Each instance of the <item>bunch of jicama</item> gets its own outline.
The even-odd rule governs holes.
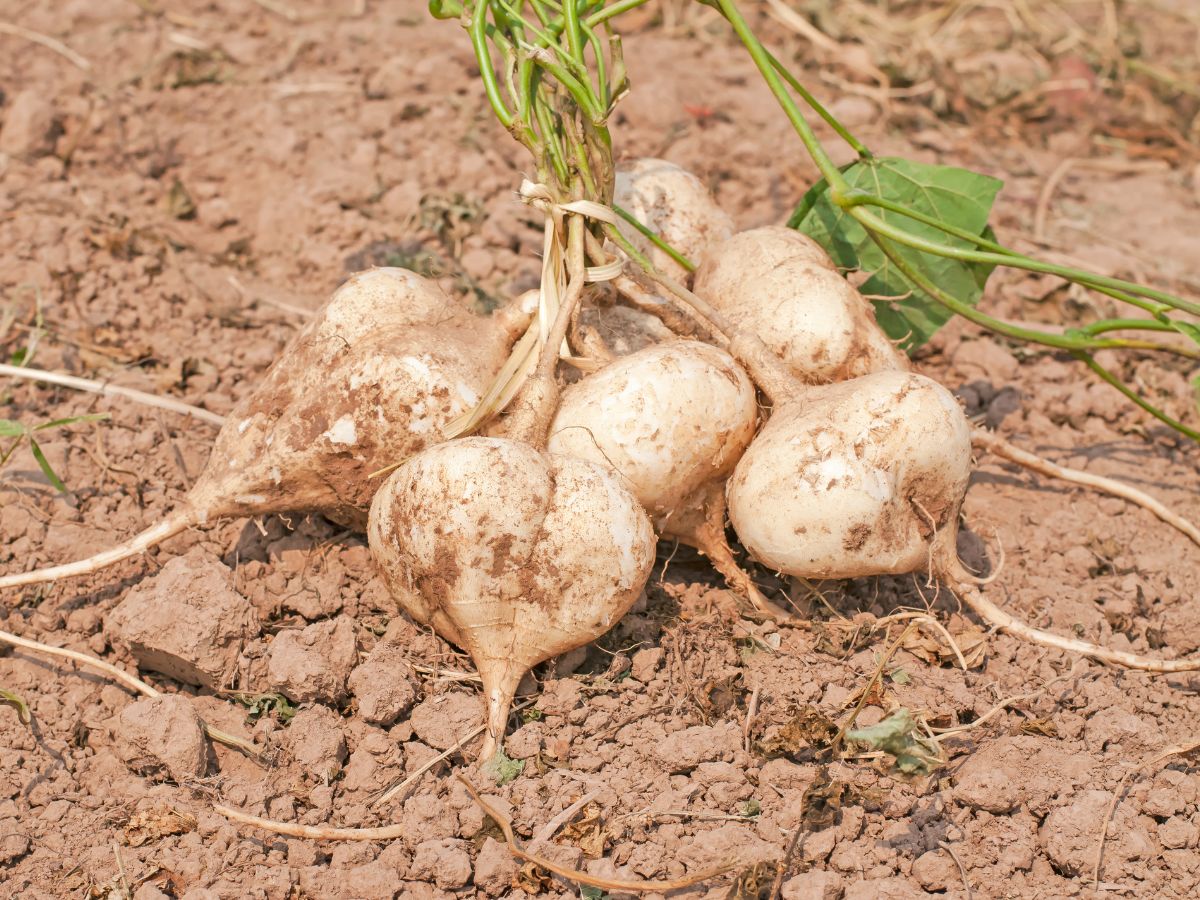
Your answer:
[[[686,542],[707,555],[732,586],[766,614],[781,615],[737,563],[727,541],[726,517],[751,557],[779,573],[820,580],[923,571],[948,583],[991,625],[1043,643],[1138,667],[1167,671],[1200,668],[1200,661],[1155,661],[1031,629],[988,602],[957,558],[956,537],[975,444],[1003,452],[1003,441],[974,433],[953,394],[912,368],[876,325],[872,309],[813,241],[789,229],[768,226],[733,235],[731,223],[696,178],[653,159],[616,175],[617,196],[651,233],[660,233],[701,260],[692,292],[660,276],[676,299],[666,300],[615,266],[582,217],[606,214],[594,204],[545,205],[555,300],[521,298],[492,318],[475,317],[411,271],[380,268],[351,278],[292,341],[255,391],[234,410],[218,436],[206,470],[181,507],[162,522],[116,548],[78,563],[0,577],[0,588],[83,574],[143,551],[181,529],[220,517],[306,509],[368,532],[371,551],[401,609],[471,653],[489,700],[484,758],[500,749],[516,686],[532,666],[597,638],[619,621],[643,590],[654,561],[656,536]],[[687,278],[682,260],[631,227],[624,249]],[[628,305],[590,302],[587,281],[612,277]],[[581,377],[563,389],[557,365],[567,350]],[[488,437],[456,437],[465,422],[488,427]],[[511,400],[507,419],[491,420]]]

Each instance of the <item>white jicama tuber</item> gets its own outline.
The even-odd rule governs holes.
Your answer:
[[[39,583],[92,572],[140,553],[188,527],[226,516],[247,516],[289,511],[316,511],[353,528],[364,528],[370,501],[381,480],[369,475],[442,439],[442,427],[475,404],[533,313],[529,300],[512,305],[491,318],[472,315],[432,283],[405,269],[379,268],[356,275],[343,285],[286,347],[259,386],[231,412],[216,439],[205,469],[181,506],[157,524],[112,549],[74,563],[0,577],[0,588]]]
[[[954,555],[957,518],[971,471],[970,428],[954,395],[937,383],[918,374],[885,372],[824,386],[809,387],[773,415],[744,454],[728,484],[729,514],[740,539],[757,559],[776,570],[812,578],[851,578],[866,575],[906,573],[939,564],[945,554]]]
[[[387,479],[370,508],[369,544],[395,598],[411,616],[469,652],[482,680],[488,706],[488,729],[480,757],[489,760],[502,743],[506,720],[518,682],[534,665],[594,640],[618,622],[642,591],[654,562],[655,540],[649,519],[616,473],[588,461],[540,451],[522,442],[495,438],[466,438],[434,446],[409,459]]]
[[[727,239],[733,234],[733,220],[720,208],[699,178],[681,167],[660,159],[645,158],[619,164],[616,170],[613,201],[684,256],[693,260],[699,259],[706,249]],[[668,254],[659,248],[628,222],[621,222],[619,228],[628,240],[649,258],[660,271],[681,279],[687,278],[688,271]]]
[[[806,236],[790,228],[770,226],[740,233],[708,250],[696,271],[694,289],[737,328],[756,334],[781,358],[794,376],[806,383],[817,384],[843,380],[878,371],[908,369],[908,361],[876,325],[872,306],[837,270],[822,248]]]
[[[1038,643],[1157,673],[1200,670],[1200,660],[1157,660],[1064,637],[1026,625],[992,603],[975,587],[979,580],[967,572],[956,555],[958,516],[970,473],[971,432],[963,412],[952,395],[934,381],[912,373],[882,372],[831,385],[805,388],[774,414],[743,456],[728,483],[729,514],[740,539],[758,560],[784,573],[805,578],[846,578],[924,570],[948,584],[991,626]]]
[[[549,432],[548,449],[612,467],[623,476],[652,519],[659,534],[681,540],[705,553],[732,586],[763,607],[763,598],[736,563],[726,542],[723,482],[753,438],[758,417],[754,386],[747,374],[727,352],[699,342],[678,340],[641,349],[616,361],[565,390]]]
[[[699,342],[678,340],[643,349],[624,357],[565,389],[549,431],[548,450],[611,466],[628,479],[632,490],[661,529],[669,532],[672,516],[704,484],[727,477],[754,435],[758,412],[753,384],[739,364],[727,352]]]

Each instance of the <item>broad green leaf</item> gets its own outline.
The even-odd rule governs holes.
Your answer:
[[[0,419],[0,438],[5,437],[18,437],[25,434],[26,429],[22,423],[6,419]]]
[[[109,413],[97,413],[59,419],[46,422],[34,426],[31,431],[40,431],[72,424],[92,422],[106,420],[110,418]]]
[[[16,711],[20,722],[27,727],[31,726],[32,722],[32,716],[26,701],[18,695],[4,689],[0,689],[0,705],[7,705],[13,707]]]
[[[822,179],[804,196],[788,224],[819,241],[839,267],[860,269],[872,275],[860,288],[863,294],[898,298],[894,300],[875,300],[877,319],[884,331],[908,350],[923,344],[953,315],[950,311],[908,281],[885,256],[864,228],[829,199],[827,183]],[[994,178],[958,168],[925,164],[897,158],[859,160],[842,168],[850,187],[878,196],[971,233],[993,239],[988,223],[991,208],[1002,182]],[[910,263],[918,266],[939,287],[971,306],[978,302],[993,266],[959,262],[897,245],[896,250]],[[974,249],[974,244],[895,212],[871,207],[877,216],[919,238],[931,239],[954,247]]]
[[[51,484],[60,492],[66,492],[66,486],[54,471],[50,465],[38,443],[30,436],[30,449],[41,470]]]

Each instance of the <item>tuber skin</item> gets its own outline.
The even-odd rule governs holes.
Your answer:
[[[733,557],[725,537],[724,482],[754,436],[759,414],[753,384],[743,369],[724,351],[697,341],[675,340],[630,353],[566,389],[550,429],[548,449],[609,466],[621,474],[651,517],[660,536],[678,539],[704,553],[732,586],[761,609],[769,605]]]
[[[375,268],[349,278],[285,348],[257,388],[233,409],[217,436],[205,469],[181,505],[163,520],[117,547],[74,563],[0,577],[0,589],[90,573],[140,553],[184,529],[224,517],[251,516],[290,511],[317,512],[356,530],[364,530],[370,501],[381,480],[369,476],[441,439],[444,425],[472,406],[533,314],[528,297],[488,318],[473,315],[431,282],[403,268]]]
[[[727,486],[730,517],[743,544],[761,562],[778,571],[812,579],[843,579],[869,575],[906,573],[938,565],[954,554],[958,515],[971,471],[971,438],[969,425],[955,397],[937,382],[915,373],[882,372],[835,384],[805,388],[795,400],[775,412],[743,456]]]
[[[617,165],[613,201],[690,260],[698,260],[709,247],[726,240],[734,234],[733,220],[718,205],[701,180],[683,168],[660,159],[642,158]],[[689,272],[668,254],[656,246],[628,222],[618,224],[622,234],[652,261],[657,270],[686,281]]]
[[[794,377],[810,385],[844,380],[879,371],[907,371],[908,359],[887,338],[876,324],[872,306],[838,271],[824,250],[812,239],[790,228],[770,226],[739,233],[708,250],[695,274],[694,292],[706,299],[737,328],[758,335],[785,364]]]
[[[534,665],[596,639],[618,622],[639,596],[653,568],[656,541],[649,518],[618,475],[609,468],[569,456],[541,451],[525,443],[508,439],[474,437],[438,444],[411,457],[387,479],[372,503],[368,532],[369,547],[394,597],[409,615],[467,651],[475,662],[487,698],[488,720],[480,759],[491,759],[502,744],[507,718],[518,683]]]
[[[548,450],[610,466],[624,476],[660,531],[670,534],[672,518],[705,483],[726,478],[754,436],[758,413],[753,384],[745,372],[727,352],[699,342],[678,340],[651,346],[621,358],[564,390],[549,431]]]

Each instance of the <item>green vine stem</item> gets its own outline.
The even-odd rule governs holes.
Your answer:
[[[767,51],[744,18],[734,0],[704,0],[720,10],[748,52],[828,186],[830,199],[864,228],[892,264],[909,280],[940,304],[980,326],[1010,338],[1072,352],[1096,374],[1161,421],[1198,442],[1200,433],[1163,412],[1094,360],[1093,352],[1102,349],[1163,350],[1195,359],[1196,353],[1156,341],[1101,337],[1108,332],[1127,329],[1180,332],[1167,313],[1173,310],[1200,317],[1200,304],[1132,282],[1038,260],[906,206],[849,185],[841,170],[835,165],[787,87],[792,89],[863,158],[870,158],[870,151],[858,141]],[[1041,331],[988,316],[944,291],[896,250],[901,245],[928,255],[975,264],[1010,267],[1060,277],[1153,314],[1155,323],[1127,318],[1110,319],[1059,334]],[[974,249],[958,247],[918,235],[873,213],[869,207],[883,209],[924,224],[974,245]]]

